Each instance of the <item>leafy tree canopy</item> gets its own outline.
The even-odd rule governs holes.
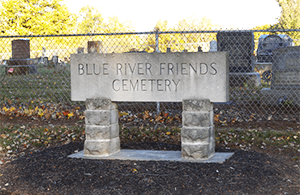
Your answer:
[[[105,27],[104,24],[104,20],[101,13],[94,7],[89,5],[82,7],[80,11],[79,12],[78,23],[78,27],[77,32],[80,33],[84,34],[91,33],[102,33]]]
[[[62,0],[5,0],[0,2],[0,20],[1,24],[0,31],[1,34],[12,35],[24,35],[37,34],[41,35],[46,34],[62,34],[69,33],[73,28],[76,17],[68,11],[67,7],[61,4]]]
[[[281,8],[282,9],[280,18],[279,19],[279,23],[274,26],[275,28],[284,29],[299,29],[300,27],[300,0],[276,0],[279,4]]]

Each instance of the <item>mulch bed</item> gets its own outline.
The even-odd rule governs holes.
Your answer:
[[[73,159],[66,157],[70,154],[83,149],[83,142],[73,142],[69,144],[50,148],[20,157],[9,163],[0,166],[0,194],[300,194],[299,167],[297,167],[297,162],[287,161],[284,156],[268,155],[264,153],[253,151],[249,151],[235,150],[235,154],[228,160],[222,164],[208,164],[173,162],[102,160],[93,160]],[[120,148],[125,149],[172,150],[180,150],[180,145],[160,143],[123,143]],[[216,152],[232,152],[233,150],[227,150],[217,147]]]
[[[217,146],[216,152],[236,152],[233,156],[222,164],[211,163],[207,164],[178,162],[102,160],[72,159],[67,156],[83,149],[83,142],[72,142],[66,145],[59,145],[49,148],[42,148],[38,151],[19,157],[10,162],[0,165],[0,194],[124,194],[235,194],[300,194],[300,166],[299,161],[291,160],[295,153],[284,152],[280,154],[271,148],[265,150],[257,148],[250,151],[245,151],[231,148],[227,149]],[[287,121],[266,121],[260,122],[227,124],[227,128],[243,129],[248,128],[277,129],[298,131],[300,123]],[[48,124],[73,126],[78,120],[54,120],[50,121],[36,120],[21,117],[15,118],[0,117],[1,124],[23,124],[43,126]],[[121,149],[168,150],[181,150],[180,145],[163,143],[121,143]],[[222,124],[215,126],[222,129]]]

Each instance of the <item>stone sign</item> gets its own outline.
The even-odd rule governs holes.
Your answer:
[[[90,98],[96,98],[109,99],[112,101],[116,101],[173,102],[178,102],[184,99],[210,99],[211,102],[225,102],[229,101],[228,88],[228,79],[227,52],[191,53],[124,53],[102,54],[95,53],[93,54],[71,54],[71,98],[75,101],[84,101]]]
[[[86,139],[84,145],[84,157],[104,157],[120,152],[120,144],[117,105],[112,101],[155,101],[168,102],[181,101],[183,106],[182,119],[182,131],[181,135],[182,147],[181,154],[184,159],[192,161],[212,158],[215,154],[214,125],[213,102],[226,102],[229,100],[228,93],[228,58],[227,52],[191,53],[133,53],[101,54],[97,53],[91,54],[75,54],[71,55],[71,92],[72,100],[79,101],[86,101],[85,121],[86,127]]]
[[[254,56],[252,55],[254,50],[254,36],[252,32],[230,31],[226,31],[222,32],[217,32],[217,37],[218,51],[228,51],[229,53],[229,71],[234,73],[241,72],[253,72],[254,70]]]

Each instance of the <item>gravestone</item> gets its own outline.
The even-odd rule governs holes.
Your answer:
[[[58,63],[58,56],[56,55],[54,55],[51,60],[54,65],[56,66]]]
[[[47,57],[46,48],[44,47],[42,47],[42,57]]]
[[[77,50],[78,55],[79,54],[83,54],[84,52],[84,47],[79,47]]]
[[[43,60],[43,62],[44,66],[48,66],[48,61],[49,63],[48,57],[44,57]]]
[[[214,52],[218,51],[217,41],[213,40],[210,42],[210,48],[209,52]]]
[[[101,49],[102,45],[101,46],[101,41],[88,41],[88,53],[101,53]]]
[[[100,157],[109,156],[119,152],[120,148],[118,117],[117,107],[113,102],[183,102],[182,125],[182,149],[181,154],[183,158],[190,161],[208,159],[215,155],[214,127],[213,122],[214,115],[213,110],[213,102],[225,102],[229,101],[229,94],[227,52],[195,53],[183,52],[185,53],[124,53],[102,54],[95,53],[85,54],[71,54],[71,97],[73,101],[86,101],[86,138],[84,148],[84,157]]]
[[[259,39],[258,47],[257,52],[257,61],[260,62],[273,62],[273,50],[279,48],[285,47],[292,46],[294,45],[293,40],[287,35],[261,35]]]
[[[254,70],[253,64],[254,62],[254,56],[252,55],[254,50],[254,36],[252,32],[230,31],[226,31],[222,32],[218,32],[217,35],[217,39],[218,51],[228,51],[229,53],[229,72],[253,72]]]
[[[27,39],[20,39],[16,40],[13,40],[12,43],[12,56],[10,60],[8,62],[9,67],[7,68],[11,68],[12,67],[14,69],[13,74],[19,75],[28,74],[28,64],[29,66],[31,62],[30,59],[30,41]]]
[[[300,105],[300,99],[299,95],[300,89],[300,49],[299,45],[294,47],[288,47],[280,48],[273,50],[273,58],[272,73],[271,88],[266,88],[261,90],[262,96],[262,102],[266,104],[278,105],[287,102],[293,103],[295,105]]]
[[[300,87],[300,72],[299,74],[300,68],[300,47],[298,46],[296,47],[290,47],[275,49],[273,52],[274,57],[273,55],[274,60],[273,65],[273,73],[274,79],[273,77],[271,88],[274,89],[299,89]]]
[[[255,59],[253,55],[254,49],[254,37],[253,32],[249,31],[223,31],[217,33],[217,43],[218,51],[229,51],[229,58],[230,86],[236,86],[243,87],[245,82],[246,83],[257,87],[261,85],[260,79],[260,75],[254,71],[254,63]]]

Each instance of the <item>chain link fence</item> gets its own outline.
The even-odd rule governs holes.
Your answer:
[[[34,102],[66,105],[75,107],[80,106],[84,109],[84,102],[72,102],[70,84],[70,54],[96,52],[100,53],[155,52],[206,52],[229,51],[230,85],[230,102],[224,103],[214,103],[215,115],[220,123],[226,123],[240,121],[283,120],[298,121],[300,99],[299,95],[300,79],[300,53],[299,40],[293,39],[300,31],[296,30],[272,30],[208,31],[190,31],[125,33],[93,34],[84,35],[78,34],[67,35],[21,36],[0,36],[0,98],[1,106],[9,107],[14,104],[23,105],[29,102]],[[177,115],[181,115],[181,103],[149,103],[119,102],[119,111],[135,114],[148,111],[158,115],[163,112]]]

